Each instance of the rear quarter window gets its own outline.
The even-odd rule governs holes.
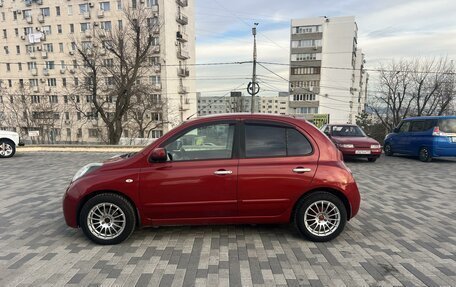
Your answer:
[[[456,133],[456,119],[443,119],[439,121],[439,128],[441,132],[450,133]]]

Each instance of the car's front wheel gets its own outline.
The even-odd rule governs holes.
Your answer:
[[[386,156],[393,156],[394,154],[392,149],[391,144],[386,144],[384,147],[384,151]]]
[[[14,142],[10,140],[6,139],[2,139],[1,141],[0,139],[0,158],[8,158],[13,157],[16,151],[16,146]]]
[[[118,244],[125,240],[131,235],[135,228],[136,217],[134,209],[131,203],[126,199],[119,195],[111,193],[103,193],[90,198],[83,206],[80,213],[79,221],[81,228],[86,236],[91,240],[96,243],[104,245]]]
[[[347,219],[347,212],[343,203],[338,197],[328,192],[320,191],[311,194],[303,198],[298,204],[295,216],[295,224],[299,232],[304,236],[312,241],[319,242],[329,241],[337,237],[344,229]]]

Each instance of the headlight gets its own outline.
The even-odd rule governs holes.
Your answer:
[[[339,144],[338,146],[341,148],[354,148],[354,145],[352,144]]]
[[[371,145],[371,149],[380,149],[381,147],[382,146],[375,144],[377,145]]]
[[[97,169],[103,165],[103,163],[91,163],[84,166],[76,172],[76,173],[72,179],[72,183],[86,174]]]

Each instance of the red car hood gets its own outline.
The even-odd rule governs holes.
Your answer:
[[[369,137],[336,137],[334,136],[330,139],[336,144],[352,144],[356,147],[369,147],[376,144],[379,145],[379,143],[375,140]]]

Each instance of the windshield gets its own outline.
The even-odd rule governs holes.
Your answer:
[[[456,133],[456,119],[441,119],[439,123],[439,128],[441,132],[448,133]]]
[[[345,126],[332,126],[332,136],[339,137],[364,137],[366,136],[362,129],[357,126],[349,126],[343,125]]]

